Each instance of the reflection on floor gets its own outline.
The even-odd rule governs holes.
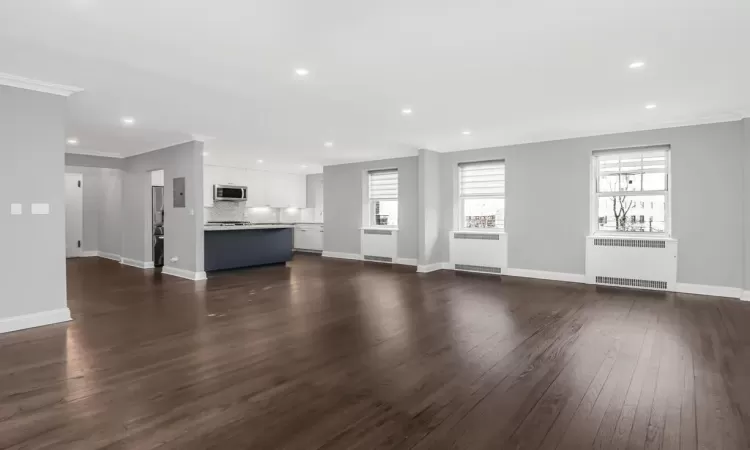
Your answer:
[[[69,298],[75,322],[0,335],[0,447],[75,449],[102,448],[236,449],[397,448],[531,449],[542,448],[747,448],[750,426],[750,304],[728,299],[596,289],[583,285],[439,272],[419,276],[413,268],[330,260],[300,254],[289,267],[269,267],[219,274],[197,283],[124,266],[94,257],[68,262]]]

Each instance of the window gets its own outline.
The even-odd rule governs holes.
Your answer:
[[[368,173],[369,179],[369,196],[370,226],[381,226],[394,227],[398,225],[398,171],[394,169],[390,170],[385,170],[371,171]]]
[[[669,234],[669,194],[668,190],[669,162],[669,150],[666,146],[646,149],[598,152],[594,152],[595,190],[595,200],[592,223],[596,224],[595,232],[605,233],[620,232]],[[645,213],[648,213],[649,220],[645,221]]]
[[[487,228],[504,229],[505,191],[505,162],[501,161],[490,161],[466,163],[459,164],[459,202],[460,228],[466,229],[475,228]]]

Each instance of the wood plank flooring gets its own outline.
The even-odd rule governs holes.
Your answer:
[[[299,254],[288,267],[278,266],[222,273],[196,283],[92,258],[68,261],[69,303],[75,322],[0,335],[0,448],[5,449],[481,449],[747,449],[750,437],[750,303],[731,299],[604,289],[582,285],[446,272],[415,274],[413,268],[324,259]]]

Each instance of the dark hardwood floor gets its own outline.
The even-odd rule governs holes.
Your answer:
[[[0,335],[0,448],[106,449],[443,449],[747,449],[750,436],[750,303],[718,298],[599,289],[582,285],[444,272],[419,275],[409,268],[331,260],[300,254],[289,266],[221,273],[198,283],[131,268],[93,257],[68,262],[69,301],[75,322]]]

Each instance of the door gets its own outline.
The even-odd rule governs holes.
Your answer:
[[[83,202],[82,189],[83,179],[82,174],[71,174],[65,173],[65,207],[66,229],[66,258],[81,257],[83,254],[82,248],[83,232]]]

